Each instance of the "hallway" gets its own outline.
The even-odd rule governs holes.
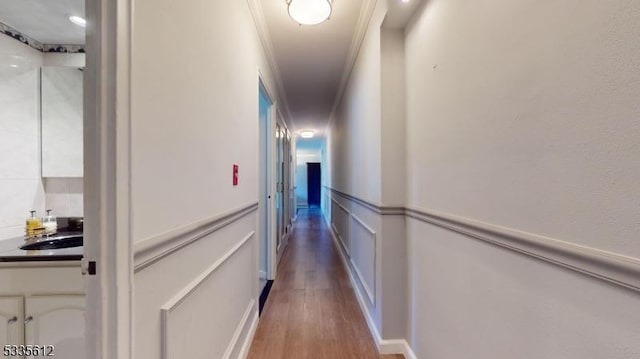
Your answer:
[[[300,211],[289,242],[279,266],[278,275],[274,283],[262,314],[249,355],[249,359],[304,358],[329,358],[333,359],[374,358],[401,359],[403,355],[379,355],[356,299],[347,274],[332,240],[330,232],[319,209]]]
[[[209,1],[61,0],[0,0],[0,348],[55,347],[56,358],[74,359],[640,359],[640,40],[640,1],[290,0]],[[261,295],[266,284],[271,291],[268,299]]]

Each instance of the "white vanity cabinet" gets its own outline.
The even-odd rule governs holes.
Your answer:
[[[81,359],[85,357],[84,341],[85,313],[85,297],[81,295],[33,295],[25,298],[25,344],[30,345],[48,346],[53,344],[55,356],[67,359]]]
[[[78,359],[85,359],[84,333],[85,329],[85,303],[84,286],[79,261],[63,263],[58,262],[44,263],[20,263],[0,265],[0,357],[4,358],[2,351],[4,345],[27,345],[54,346],[53,358]],[[16,359],[45,358],[41,356],[12,357]]]
[[[23,304],[24,304],[22,296],[0,296],[0,351],[5,345],[12,344],[18,344],[23,343],[24,326],[23,328],[24,317]]]

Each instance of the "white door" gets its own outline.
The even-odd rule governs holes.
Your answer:
[[[53,345],[55,357],[67,359],[85,359],[85,316],[85,295],[43,295],[41,296],[30,296],[25,298],[25,343],[35,345]]]
[[[0,350],[4,349],[5,345],[19,345],[23,344],[23,324],[24,318],[23,313],[23,297],[19,296],[9,296],[5,297],[0,297]],[[0,352],[0,357],[5,358],[19,358],[16,356],[2,356],[5,354]]]

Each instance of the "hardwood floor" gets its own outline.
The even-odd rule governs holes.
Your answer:
[[[346,271],[333,244],[330,233],[319,210],[301,210],[296,221],[289,243],[278,268],[278,273],[263,311],[249,355],[250,359],[344,359],[405,358],[401,355],[379,355],[355,296]]]

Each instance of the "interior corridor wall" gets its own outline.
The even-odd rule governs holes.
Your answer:
[[[381,159],[380,140],[381,132],[380,55],[380,26],[386,9],[379,5],[377,12],[372,19],[361,47],[347,86],[334,116],[330,138],[333,149],[331,158],[332,176],[332,187],[346,193],[377,203],[381,202]]]
[[[274,84],[247,1],[225,1],[189,0],[178,3],[170,0],[139,0],[134,2],[131,71],[131,209],[136,268],[134,278],[135,352],[137,358],[236,357],[245,349],[257,320],[258,252],[257,215],[259,162],[258,78],[260,73],[271,96],[276,96]],[[232,167],[235,163],[239,166],[239,184],[232,186]],[[141,264],[142,247],[152,254],[153,260]]]
[[[371,331],[381,351],[395,353],[406,337],[407,290],[405,221],[403,215],[383,215],[378,207],[404,204],[405,172],[404,155],[405,151],[403,53],[403,31],[388,31],[382,28],[388,10],[387,1],[376,1],[364,38],[344,92],[332,119],[332,124],[326,147],[330,175],[329,193],[325,195],[326,209],[339,248],[351,275],[357,295]]]
[[[542,3],[534,0],[481,2],[453,0],[430,0],[406,30],[407,128],[407,195],[409,207],[437,211],[635,258],[640,258],[639,186],[640,130],[638,96],[640,88],[640,2],[567,1]],[[476,239],[409,218],[407,227],[410,259],[410,342],[418,358],[576,358],[634,358],[640,356],[640,294]]]

